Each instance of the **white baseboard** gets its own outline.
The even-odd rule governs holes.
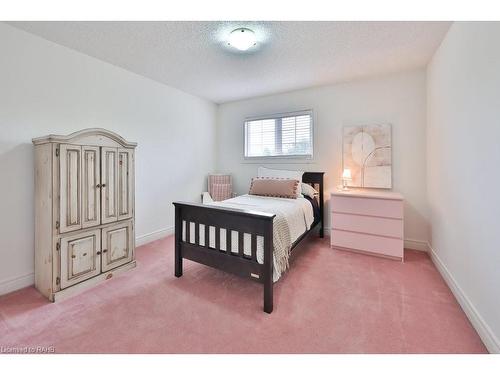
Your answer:
[[[496,336],[469,299],[452,275],[436,253],[429,243],[428,246],[431,259],[457,300],[473,326],[479,335],[487,349],[491,353],[500,353],[500,340]]]
[[[404,242],[404,248],[407,249],[429,252],[429,246],[427,241],[416,240],[412,239],[405,239]]]
[[[30,286],[34,284],[34,273],[30,273],[23,276],[19,276],[14,278],[9,279],[0,281],[0,295],[2,295],[24,288]]]
[[[148,243],[162,238],[172,234],[174,233],[174,227],[172,226],[173,227],[169,227],[157,230],[153,232],[137,236],[136,239],[136,246],[141,246]]]

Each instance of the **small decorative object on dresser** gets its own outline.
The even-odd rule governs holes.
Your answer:
[[[404,260],[404,242],[403,229],[404,199],[401,194],[394,192],[373,191],[365,190],[341,190],[331,193],[330,205],[331,217],[331,247],[361,252],[369,254]]]
[[[348,186],[348,182],[352,181],[351,173],[350,169],[344,169],[343,172],[342,176],[343,186],[343,190],[345,191],[349,190]]]
[[[111,278],[115,273],[135,267],[134,252],[135,245],[134,228],[134,150],[137,144],[126,141],[118,135],[104,129],[85,129],[66,136],[51,135],[33,139],[35,147],[35,286],[41,293],[52,301],[56,300],[90,286],[102,280]]]

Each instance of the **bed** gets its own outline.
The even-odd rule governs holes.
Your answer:
[[[288,267],[289,262],[294,258],[301,247],[296,246],[311,233],[316,230],[321,238],[324,233],[323,210],[323,172],[305,172],[302,177],[302,182],[313,186],[318,192],[318,196],[314,198],[300,197],[296,199],[275,198],[245,195],[220,202],[209,204],[199,204],[180,202],[174,202],[175,210],[175,277],[181,277],[183,273],[183,258],[241,276],[247,277],[264,285],[264,311],[270,314],[273,310],[273,284]]]

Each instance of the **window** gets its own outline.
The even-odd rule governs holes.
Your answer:
[[[247,119],[245,122],[245,158],[262,157],[286,157],[290,156],[311,158],[313,154],[313,136],[312,111],[303,111],[278,115]]]

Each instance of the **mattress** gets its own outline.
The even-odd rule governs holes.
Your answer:
[[[286,248],[277,250],[277,246],[274,242],[274,268],[273,280],[277,281],[284,270],[283,262],[288,263],[288,258],[291,245],[310,228],[314,221],[314,215],[313,206],[310,201],[302,197],[295,199],[267,197],[252,195],[244,195],[219,202],[212,202],[206,205],[239,209],[269,212],[275,213],[277,215],[274,220],[273,233],[274,241],[278,238],[289,238]],[[264,255],[263,236],[257,236],[257,259],[258,263],[263,264]],[[251,234],[244,233],[243,249],[245,255],[251,256]],[[232,230],[231,237],[231,252],[238,253],[238,233]],[[221,228],[220,239],[220,250],[228,251],[226,244],[226,229]],[[199,234],[199,242],[201,246],[205,246],[205,226],[200,223]],[[209,246],[215,248],[215,227],[209,227]],[[190,239],[186,242],[194,243],[195,224],[190,222]],[[182,231],[183,241],[186,241],[185,234],[185,222],[183,222],[183,229]],[[286,225],[278,225],[280,220],[286,222]],[[289,231],[286,233],[281,233],[278,231]],[[282,259],[284,255],[287,259]],[[283,255],[284,251],[288,253]]]

